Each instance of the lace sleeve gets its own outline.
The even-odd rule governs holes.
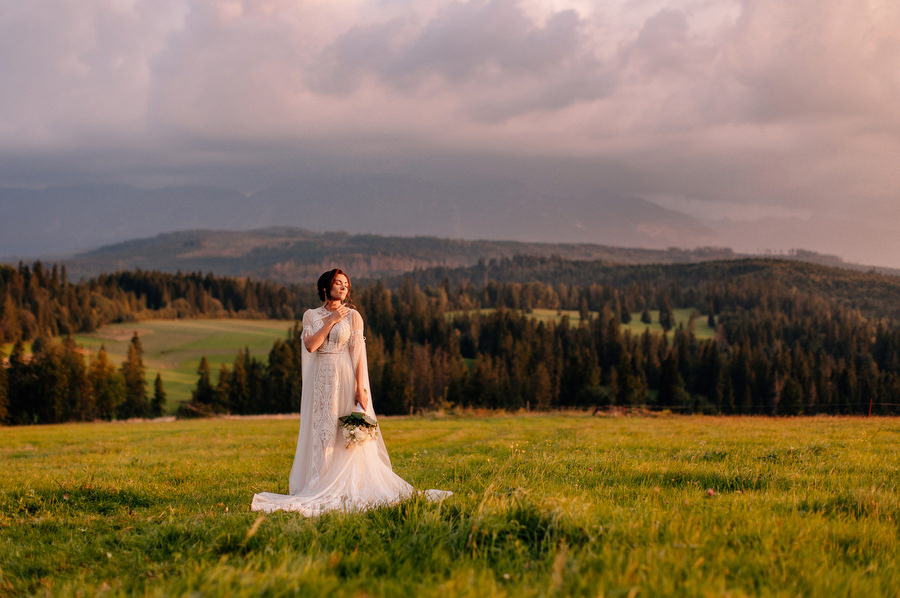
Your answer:
[[[365,338],[363,334],[363,321],[361,316],[355,309],[351,313],[351,333],[349,341],[349,348],[351,355],[358,359],[358,354],[365,351]]]
[[[315,310],[308,310],[303,314],[302,324],[301,339],[305,342],[307,338],[313,335],[323,326],[323,322],[321,318],[316,316]]]

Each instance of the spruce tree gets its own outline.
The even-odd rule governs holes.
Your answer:
[[[197,369],[198,379],[197,386],[192,392],[192,402],[207,406],[212,406],[214,402],[214,390],[211,383],[211,377],[209,364],[207,358],[203,355]]]
[[[802,411],[803,405],[802,388],[793,378],[789,377],[784,380],[780,393],[779,400],[777,404],[777,413],[781,415],[799,415]]]
[[[220,368],[217,384],[214,393],[214,410],[217,412],[228,412],[229,399],[231,391],[231,386],[232,376],[226,365],[222,364]]]
[[[673,312],[667,296],[664,296],[660,303],[659,318],[659,322],[662,328],[667,332],[673,328],[675,323],[674,313]]]
[[[661,364],[660,385],[657,397],[657,404],[661,407],[671,407],[680,406],[687,401],[688,396],[685,390],[683,379],[678,369],[678,361],[675,350],[671,350]]]
[[[646,304],[645,305],[641,313],[641,323],[648,324],[652,323],[652,318],[649,309]]]
[[[164,414],[166,401],[166,395],[161,377],[161,374],[157,373],[154,384],[154,393],[151,405],[151,412],[154,417],[160,417]]]
[[[144,367],[142,359],[143,349],[137,332],[135,332],[131,340],[128,350],[128,355],[121,368],[125,386],[125,398],[118,411],[118,416],[123,419],[138,417],[145,417],[150,415],[150,407],[147,396],[147,386],[144,374]]]
[[[230,377],[230,382],[228,398],[228,409],[233,413],[243,414],[248,412],[250,400],[250,391],[248,379],[249,354],[241,349],[237,354]]]
[[[8,418],[8,399],[7,368],[3,363],[4,354],[0,350],[0,424],[5,423]]]
[[[265,378],[266,382],[266,390],[264,394],[265,403],[261,407],[268,412],[287,413],[292,411],[292,398],[293,354],[291,344],[276,340],[269,354],[267,370]]]
[[[620,320],[623,324],[627,324],[632,321],[632,317],[627,305],[624,301],[620,305]]]
[[[36,390],[35,377],[31,364],[26,362],[23,343],[20,339],[14,345],[9,358],[9,365],[6,378],[7,390],[7,420],[13,423],[30,423],[34,422],[31,398]]]
[[[119,405],[123,402],[125,397],[124,386],[124,379],[109,360],[104,346],[102,344],[96,356],[92,361],[88,371],[88,378],[93,392],[96,418],[105,419],[112,419]]]
[[[83,357],[79,351],[72,337],[68,336],[62,345],[61,360],[67,386],[64,414],[64,421],[90,421],[96,418],[95,398]]]

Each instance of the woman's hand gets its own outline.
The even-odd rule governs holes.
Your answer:
[[[358,404],[366,411],[368,407],[368,395],[365,388],[361,387],[357,387],[355,395],[355,399]]]
[[[344,305],[340,305],[338,308],[330,312],[330,314],[327,319],[327,323],[332,326],[338,323],[345,317],[350,313],[350,308]]]
[[[323,324],[321,328],[312,335],[304,338],[304,343],[307,350],[311,353],[315,351],[321,346],[328,336],[333,327],[343,319],[351,312],[350,308],[344,305],[340,305],[328,313],[330,314],[322,319]]]

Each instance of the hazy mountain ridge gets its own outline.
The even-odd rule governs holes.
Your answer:
[[[695,218],[636,197],[624,198],[611,193],[573,194],[557,189],[536,189],[515,181],[495,180],[453,184],[407,176],[344,176],[307,176],[301,180],[275,185],[247,194],[228,188],[183,186],[144,189],[123,185],[91,185],[40,189],[0,188],[0,212],[7,217],[0,221],[0,256],[31,256],[69,253],[169,232],[197,229],[218,230],[252,230],[275,226],[295,226],[310,230],[341,230],[356,234],[415,235],[464,239],[506,238],[526,242],[555,243],[596,243],[662,249],[672,246],[718,245],[715,231]]]
[[[354,235],[343,232],[319,233],[293,227],[272,227],[250,231],[227,231],[193,230],[170,233],[110,245],[69,257],[51,259],[65,264],[70,278],[77,279],[120,270],[148,270],[215,273],[220,276],[235,276],[305,284],[313,281],[323,271],[339,265],[359,279],[390,278],[410,272],[434,269],[452,270],[471,267],[483,262],[519,256],[546,258],[554,256],[564,259],[627,265],[681,264],[750,258],[726,248],[709,247],[693,249],[638,249],[595,244],[566,243],[558,244],[482,240],[476,241],[419,236],[413,237],[370,235]],[[844,263],[838,257],[798,251],[783,258],[855,270],[876,270],[870,267]],[[898,270],[876,269],[885,274],[900,275]]]
[[[270,279],[285,283],[313,281],[323,270],[339,265],[360,278],[379,278],[433,267],[456,268],[470,266],[486,260],[523,255],[547,256],[556,255],[567,259],[598,260],[620,263],[642,264],[659,262],[680,263],[740,257],[727,248],[672,249],[664,250],[626,248],[592,244],[552,244],[509,241],[472,241],[431,237],[403,237],[372,235],[353,235],[341,232],[319,233],[297,228],[274,227],[250,231],[220,231],[198,230],[168,233],[107,246],[62,260],[72,278],[95,276],[99,273],[140,268],[144,270],[213,272],[223,276],[243,276]]]

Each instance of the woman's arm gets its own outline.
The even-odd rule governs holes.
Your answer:
[[[334,326],[350,313],[350,309],[342,305],[337,309],[329,313],[329,316],[323,319],[323,326],[314,333],[308,336],[304,335],[303,340],[307,350],[311,353],[317,350],[323,343]]]

